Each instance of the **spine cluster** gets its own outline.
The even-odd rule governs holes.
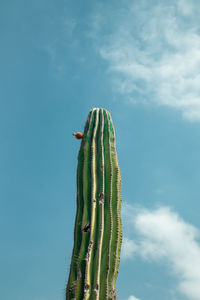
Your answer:
[[[114,126],[109,112],[104,109],[94,108],[89,113],[86,123],[78,157],[77,180],[77,209],[74,233],[74,245],[69,277],[66,292],[66,300],[112,300],[116,299],[116,293],[115,288],[119,265],[122,236],[121,219],[121,175],[116,150]]]

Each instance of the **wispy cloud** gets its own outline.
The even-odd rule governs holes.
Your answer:
[[[134,248],[127,251],[127,257],[130,257],[129,253],[140,255],[144,260],[157,261],[157,262],[163,260],[170,266],[170,270],[177,278],[179,283],[177,287],[178,291],[180,292],[190,300],[200,300],[200,244],[198,240],[200,236],[200,231],[193,226],[187,223],[175,212],[168,207],[161,207],[154,210],[142,209],[136,209],[130,206],[125,206],[123,212],[123,213],[128,219],[133,231],[139,235],[136,241],[128,240],[130,241],[125,240],[125,244],[129,245],[130,249],[132,244]]]
[[[179,0],[171,2],[165,1],[130,1],[122,1],[122,7],[114,9],[107,14],[103,13],[96,14],[94,18],[93,37],[98,37],[96,41],[100,55],[108,62],[108,69],[112,77],[114,89],[126,96],[131,102],[150,102],[159,105],[171,107],[180,110],[184,117],[191,121],[200,120],[200,36],[198,15],[199,11],[199,6],[197,2],[193,1]]]
[[[79,45],[78,39],[74,37],[74,32],[77,25],[77,21],[73,18],[68,16],[60,16],[51,22],[56,25],[53,31],[52,29],[52,33],[48,40],[45,43],[43,47],[44,51],[49,55],[51,66],[54,72],[53,71],[54,78],[61,74],[63,74],[67,71],[69,63],[69,53],[73,52]]]
[[[121,255],[122,259],[127,259],[132,257],[135,252],[136,252],[138,247],[137,247],[136,243],[133,243],[135,242],[125,237],[124,239],[123,237],[122,251]]]

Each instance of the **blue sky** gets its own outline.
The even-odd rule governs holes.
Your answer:
[[[154,0],[86,1],[59,0],[9,1],[0,2],[0,32],[1,36],[0,59],[0,184],[0,233],[1,237],[0,254],[0,298],[6,300],[63,300],[68,275],[73,244],[73,233],[76,208],[76,177],[77,157],[80,144],[71,134],[76,131],[82,131],[89,111],[92,107],[103,107],[110,111],[115,126],[117,150],[122,176],[122,199],[123,245],[117,287],[119,300],[200,300],[200,223],[199,219],[200,145],[200,30],[198,1],[192,0],[158,1]]]

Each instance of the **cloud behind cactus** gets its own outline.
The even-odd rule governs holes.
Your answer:
[[[165,263],[165,267],[168,271],[170,275],[178,280],[177,291],[190,300],[200,300],[200,271],[199,267],[200,263],[200,244],[199,240],[200,236],[200,230],[185,221],[174,211],[168,207],[159,207],[155,209],[147,209],[143,208],[137,209],[129,205],[125,205],[123,212],[137,237],[134,241],[131,239],[125,238],[123,247],[129,249],[123,251],[123,257],[127,259],[133,256],[140,256],[145,261],[153,263]]]

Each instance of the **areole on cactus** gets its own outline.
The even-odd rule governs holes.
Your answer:
[[[66,300],[112,300],[116,299],[116,292],[115,287],[119,266],[122,237],[121,214],[121,174],[116,151],[115,136],[114,128],[110,113],[105,109],[94,108],[89,113],[85,126],[78,157],[77,178],[77,208],[74,232],[74,244],[70,270],[66,292]]]

